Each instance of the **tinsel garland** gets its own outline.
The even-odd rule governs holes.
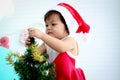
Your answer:
[[[20,78],[20,80],[54,80],[55,76],[54,70],[55,66],[54,63],[48,63],[48,58],[49,58],[48,54],[44,53],[40,53],[38,47],[38,46],[35,41],[34,38],[31,38],[31,44],[27,47],[24,55],[19,55],[19,53],[16,53],[12,52],[9,54],[8,54],[7,58],[6,58],[9,63],[9,64],[13,65],[14,69],[19,76]]]

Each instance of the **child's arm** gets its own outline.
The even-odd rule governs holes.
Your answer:
[[[65,38],[67,39],[61,40],[60,40],[56,38],[50,36],[44,33],[37,29],[33,28],[29,28],[28,31],[29,31],[29,35],[32,37],[36,37],[43,40],[44,42],[52,48],[56,50],[58,52],[70,51],[73,50],[76,44],[76,42],[73,38],[69,37]]]
[[[76,45],[76,41],[71,37],[67,37],[66,39],[62,40],[60,40],[56,38],[50,36],[46,34],[42,34],[44,35],[39,37],[41,39],[48,45],[52,48],[56,50],[58,52],[70,51],[73,50]]]
[[[40,54],[41,53],[45,53],[46,52],[45,43],[42,43],[39,47]]]

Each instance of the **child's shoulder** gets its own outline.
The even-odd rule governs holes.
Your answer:
[[[74,37],[70,36],[67,36],[61,40],[72,43],[76,43],[76,41]]]
[[[74,41],[76,40],[71,36],[69,35],[65,37],[61,40],[69,40],[67,39],[71,40],[75,40]]]

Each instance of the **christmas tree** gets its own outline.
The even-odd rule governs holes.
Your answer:
[[[30,38],[31,42],[30,40],[31,44],[26,48],[25,54],[23,55],[19,55],[19,53],[12,53],[8,54],[7,59],[7,60],[9,63],[9,64],[13,65],[16,72],[19,75],[20,79],[21,80],[54,80],[55,76],[54,69],[55,66],[54,63],[49,63],[47,62],[49,57],[48,54],[44,53],[40,53],[38,47],[38,45],[36,43],[34,38]],[[15,60],[11,59],[14,57],[18,59]]]

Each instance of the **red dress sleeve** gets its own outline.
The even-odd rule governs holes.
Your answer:
[[[62,52],[64,53],[60,53],[56,58],[54,61],[55,65],[55,70],[56,76],[55,80],[86,80],[84,74],[83,70],[80,68],[75,68],[75,59],[71,58],[67,53],[68,52]]]

